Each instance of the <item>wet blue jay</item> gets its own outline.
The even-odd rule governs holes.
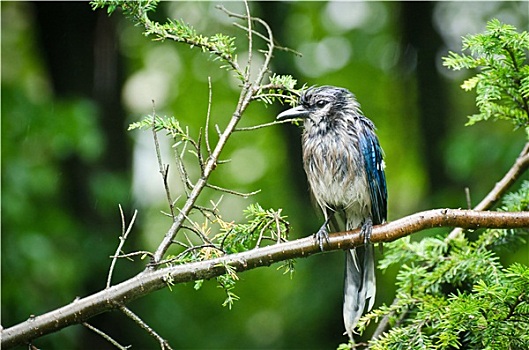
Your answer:
[[[367,311],[371,309],[374,303],[376,288],[373,245],[368,242],[373,225],[381,224],[387,220],[387,193],[384,169],[383,152],[376,135],[374,123],[364,116],[354,95],[347,89],[329,86],[311,87],[300,95],[299,106],[280,113],[276,119],[287,119],[302,118],[304,122],[304,131],[302,137],[303,163],[313,197],[324,214],[325,222],[314,236],[322,251],[328,236],[328,230],[339,231],[352,230],[360,227],[366,244],[346,252],[346,258],[343,315],[346,331],[352,341],[354,329],[365,308],[368,299]]]

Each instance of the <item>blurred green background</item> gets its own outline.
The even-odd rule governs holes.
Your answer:
[[[126,132],[128,124],[151,112],[154,99],[158,115],[175,115],[195,136],[204,124],[208,98],[208,76],[213,84],[212,124],[224,125],[234,110],[239,92],[236,80],[207,55],[175,42],[152,42],[118,12],[109,18],[104,10],[93,12],[86,2],[1,2],[2,50],[2,176],[1,323],[5,328],[104,288],[110,259],[116,248],[122,225],[117,204],[121,204],[128,220],[136,208],[139,216],[124,250],[154,250],[171,221],[159,212],[167,208],[150,132]],[[356,94],[365,114],[375,122],[386,155],[390,221],[420,210],[442,207],[467,207],[464,189],[468,186],[474,206],[507,171],[525,142],[523,130],[513,131],[509,123],[482,123],[470,128],[464,127],[466,116],[476,112],[473,93],[465,93],[458,87],[469,73],[449,71],[442,66],[441,56],[461,49],[461,35],[483,31],[488,20],[494,17],[527,31],[529,2],[250,2],[251,12],[269,22],[279,43],[303,53],[303,57],[277,51],[272,66],[274,72],[293,75],[300,83],[345,86]],[[225,294],[211,280],[196,292],[191,284],[157,292],[128,305],[176,348],[263,348],[332,348],[344,341],[342,319],[343,254],[335,252],[298,260],[293,278],[276,271],[277,265],[242,273],[234,292],[241,297],[231,310],[221,306]],[[266,208],[282,208],[292,224],[291,239],[309,235],[321,225],[321,218],[311,205],[301,164],[299,127],[284,125],[233,135],[222,157],[232,161],[219,167],[212,177],[212,183],[246,192],[261,189],[260,193],[248,199],[224,195],[220,209],[226,221],[243,219],[242,210],[254,201]],[[237,37],[241,63],[245,57],[245,33],[231,25],[232,20],[216,8],[217,2],[163,2],[153,17],[182,19],[207,36],[220,32]],[[123,315],[115,311],[93,318],[90,323],[136,349],[155,348],[159,345]],[[107,342],[81,326],[73,326],[34,342],[41,349],[80,349],[111,348]],[[240,123],[246,126],[272,121],[285,106],[253,104]],[[392,301],[394,271],[378,274],[377,305]],[[146,261],[118,261],[114,284],[141,271]],[[529,265],[529,249],[527,245],[501,256],[505,265],[518,261]],[[173,196],[183,195],[170,154],[170,142],[163,142],[165,162],[171,164]],[[223,5],[234,12],[245,12],[243,3],[229,1]],[[219,194],[208,190],[199,201],[204,204],[219,198]]]

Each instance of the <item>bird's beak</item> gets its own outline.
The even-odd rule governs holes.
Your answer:
[[[309,114],[309,112],[302,106],[298,106],[293,108],[292,108],[282,112],[275,118],[278,120],[294,119],[299,118],[307,118]]]

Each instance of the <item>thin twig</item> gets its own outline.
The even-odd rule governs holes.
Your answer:
[[[268,90],[285,90],[285,88],[283,85],[279,84],[268,83],[257,87],[257,90],[253,92],[258,93],[259,91]],[[301,94],[297,91],[290,91],[289,89],[289,92],[299,97],[300,95]]]
[[[113,258],[125,258],[133,261],[132,257],[137,256],[148,256],[152,258],[153,257],[153,253],[148,251],[144,251],[140,250],[141,251],[135,251],[130,253],[114,255],[110,257]]]
[[[244,193],[233,190],[227,189],[219,186],[213,185],[208,183],[207,185],[206,183],[206,187],[213,189],[230,194],[243,197],[243,198],[247,198],[261,192],[261,189],[247,193]]]
[[[260,18],[256,17],[250,17],[249,11],[246,16],[234,13],[221,6],[216,7],[225,12],[228,16],[237,18],[242,19],[246,19],[250,22],[251,21],[255,21],[261,24],[265,29],[267,33],[267,39],[262,38],[267,42],[268,50],[265,55],[265,61],[262,66],[255,80],[256,84],[255,86],[259,86],[261,83],[265,73],[267,72],[270,64],[270,61],[273,56],[273,51],[275,47],[274,40],[270,26],[265,21]],[[245,29],[251,32],[251,25],[248,25],[248,28]]]
[[[169,349],[167,350],[172,350],[172,349],[166,340],[163,338],[146,323],[138,316],[125,306],[120,306],[119,308],[125,315],[131,319],[142,328],[150,335],[156,339],[159,343],[162,350]]]
[[[218,125],[219,124],[215,124],[215,129],[217,133],[217,134],[219,137],[223,134]]]
[[[279,93],[266,93],[262,94],[257,94],[252,97],[253,100],[261,100],[266,102],[268,101],[272,101],[271,98],[276,98],[281,99],[284,101],[288,101],[288,103],[291,103],[296,101],[296,100],[287,95],[286,95]]]
[[[275,121],[258,125],[247,127],[240,127],[233,130],[236,131],[238,132],[241,131],[251,131],[271,126],[287,123],[292,123],[293,119],[289,119],[287,120]]]
[[[168,182],[168,169],[169,165],[165,166],[163,165],[159,142],[158,140],[157,133],[155,126],[156,113],[155,112],[155,104],[154,99],[152,102],[153,106],[152,129],[153,137],[155,145],[155,149],[157,157],[159,167],[159,171],[162,177],[165,190],[170,209],[171,214],[174,220],[175,216],[174,215],[174,210],[173,201],[172,201],[169,187]]]
[[[251,76],[251,71],[253,52],[253,43],[252,24],[252,20],[249,8],[248,1],[244,0],[244,5],[245,5],[247,21],[248,31],[248,56],[246,68],[246,74],[247,74],[245,78],[246,81],[250,81]]]
[[[120,241],[117,248],[115,253],[112,259],[107,278],[106,288],[109,288],[111,284],[111,281],[116,262],[120,252],[121,252],[127,238],[134,224],[137,214],[137,210],[135,210],[131,220],[128,226],[125,231],[125,219],[122,207],[119,205],[120,214],[121,216],[122,230],[121,234],[119,238]]]
[[[216,207],[214,208],[210,208],[198,205],[195,205],[194,208],[200,211],[205,217],[209,217],[209,216],[208,212],[216,217],[218,216],[218,211]]]
[[[276,212],[274,212],[274,220],[276,224],[277,243],[280,243],[282,239],[281,234],[280,223],[283,221],[280,216],[281,214],[282,209],[280,209]],[[286,226],[288,233],[288,225],[287,228]]]
[[[263,238],[265,230],[269,227],[268,226],[273,222],[269,221],[260,229],[259,234],[259,236],[257,241],[255,247],[256,248],[260,247],[261,242]]]
[[[383,317],[383,318],[378,324],[372,336],[372,339],[377,339],[385,332],[389,325],[389,319],[394,316],[397,310],[396,307],[400,300],[397,296],[392,302],[390,306],[391,311]],[[409,308],[405,307],[401,308],[401,312],[395,324],[395,328],[396,327],[400,326],[405,318],[408,314]]]
[[[178,260],[184,255],[192,251],[207,248],[211,248],[217,250],[223,254],[220,255],[226,255],[226,253],[225,251],[214,244],[205,244],[201,245],[189,247],[182,252],[178,254],[178,256],[174,258],[175,261]]]
[[[198,138],[196,144],[196,148],[197,156],[196,154],[199,164],[199,166],[201,170],[201,174],[203,174],[204,166],[204,162],[201,149],[202,135],[202,128],[200,128],[199,131]]]
[[[165,260],[155,264],[158,265],[170,264],[173,262],[178,261],[186,254],[193,251],[198,250],[205,248],[213,248],[223,253],[220,255],[226,255],[225,251],[214,244],[209,244],[195,245],[190,247],[180,242],[175,242],[176,244],[180,244],[181,246],[185,248],[185,250],[180,253],[176,256],[172,258]],[[153,263],[151,263],[152,266],[156,265]]]
[[[197,228],[195,227],[185,225],[182,225],[181,228],[184,229],[185,229],[194,233],[205,243],[209,244],[213,244],[209,238]],[[198,226],[198,224],[194,222],[192,222],[192,225],[194,226]]]
[[[470,191],[469,187],[465,187],[465,194],[467,205],[467,209],[472,209],[472,204],[471,200]]]
[[[194,185],[191,181],[184,164],[182,155],[180,154],[179,153],[177,148],[178,144],[176,144],[172,147],[174,147],[174,152],[175,162],[177,163],[177,167],[183,187],[187,197],[189,196],[189,191],[192,190]],[[184,146],[185,148],[185,144],[184,142]]]
[[[252,29],[250,29],[247,27],[237,23],[233,23],[234,26],[238,28],[246,31],[250,33],[250,32],[254,35],[258,37],[259,37],[265,41],[266,41],[270,40],[265,36],[257,31]]]
[[[182,222],[182,223],[179,228],[185,228],[193,232],[199,236],[204,242],[211,243],[211,241],[201,232],[199,228],[194,228],[187,226]],[[187,221],[193,226],[198,226],[198,224],[194,221],[189,218],[188,215],[181,212],[180,214],[182,214]],[[193,246],[192,242],[186,234],[184,232],[184,235],[187,239],[190,246]]]
[[[206,148],[208,153],[208,157],[210,157],[212,152],[211,153],[211,149],[209,139],[209,126],[211,114],[212,98],[212,87],[211,78],[212,77],[208,76],[208,103],[206,116],[205,127],[205,138]]]
[[[99,335],[110,343],[117,348],[123,350],[130,349],[131,345],[124,346],[120,344],[106,333],[93,326],[86,322],[83,322],[82,325],[87,328]]]

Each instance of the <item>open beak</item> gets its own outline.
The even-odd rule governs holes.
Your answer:
[[[292,108],[282,112],[275,118],[278,120],[294,119],[299,118],[307,118],[309,114],[309,112],[302,106],[298,106],[293,108]]]

